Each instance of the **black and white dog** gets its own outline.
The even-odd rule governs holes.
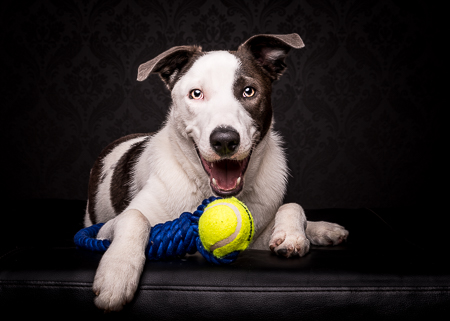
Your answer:
[[[347,238],[348,232],[340,225],[324,222],[307,222],[303,209],[295,203],[282,205],[287,179],[287,166],[280,136],[272,130],[273,114],[271,102],[271,85],[285,70],[285,58],[291,48],[302,48],[304,44],[298,34],[282,35],[259,35],[251,37],[235,51],[222,51],[202,52],[198,46],[180,46],[170,49],[139,67],[138,80],[143,81],[152,73],[158,73],[171,92],[173,102],[163,128],[155,134],[138,134],[127,136],[112,143],[103,151],[92,168],[89,186],[89,197],[85,220],[86,227],[101,222],[107,222],[100,231],[98,237],[112,240],[112,244],[103,257],[96,273],[93,288],[97,296],[95,302],[100,309],[119,310],[134,297],[145,261],[144,253],[151,226],[178,218],[182,212],[195,210],[202,200],[214,194],[222,197],[236,196],[247,205],[254,217],[255,225],[255,239],[249,248],[270,250],[285,257],[302,256],[309,251],[310,242],[316,245],[335,245]]]

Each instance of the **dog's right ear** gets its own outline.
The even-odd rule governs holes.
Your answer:
[[[176,46],[162,53],[153,59],[140,65],[138,69],[138,74],[137,81],[143,81],[148,77],[150,73],[159,73],[162,80],[166,83],[167,87],[171,90],[179,77],[177,77],[185,65],[197,54],[201,52],[201,47],[197,46]]]
[[[305,46],[299,34],[293,33],[292,34],[280,35],[262,34],[253,36],[243,43],[237,50],[240,51],[248,52],[269,76],[273,80],[278,79],[286,69],[285,59],[291,48],[299,49]]]

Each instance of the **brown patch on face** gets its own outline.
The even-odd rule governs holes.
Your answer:
[[[91,170],[88,188],[88,210],[90,219],[93,224],[99,223],[96,219],[95,207],[96,203],[96,197],[98,190],[99,184],[103,182],[104,176],[101,175],[104,161],[104,158],[116,147],[120,144],[131,139],[139,137],[147,136],[151,137],[151,134],[133,134],[131,135],[125,136],[111,143],[105,148],[102,151],[99,156],[96,160]]]
[[[272,85],[272,79],[265,73],[248,52],[242,50],[240,51],[231,53],[237,56],[241,63],[241,67],[237,72],[233,89],[235,98],[241,103],[254,121],[260,134],[258,142],[262,140],[269,130],[272,122],[273,112],[271,101]],[[243,95],[244,89],[249,86],[255,89],[255,94],[251,97],[244,97]]]

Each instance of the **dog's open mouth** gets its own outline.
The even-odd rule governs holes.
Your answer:
[[[242,160],[225,159],[213,162],[209,162],[203,158],[199,152],[198,153],[203,166],[210,179],[210,185],[213,190],[213,192],[219,196],[228,197],[237,195],[242,190],[244,183],[244,176],[251,154]]]

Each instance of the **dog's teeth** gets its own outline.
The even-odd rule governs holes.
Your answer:
[[[217,183],[214,177],[212,180],[212,181],[215,186],[218,187]]]
[[[241,181],[241,177],[240,176],[237,180],[236,185],[239,185]]]
[[[210,167],[213,168],[213,164],[215,163],[210,163]]]

